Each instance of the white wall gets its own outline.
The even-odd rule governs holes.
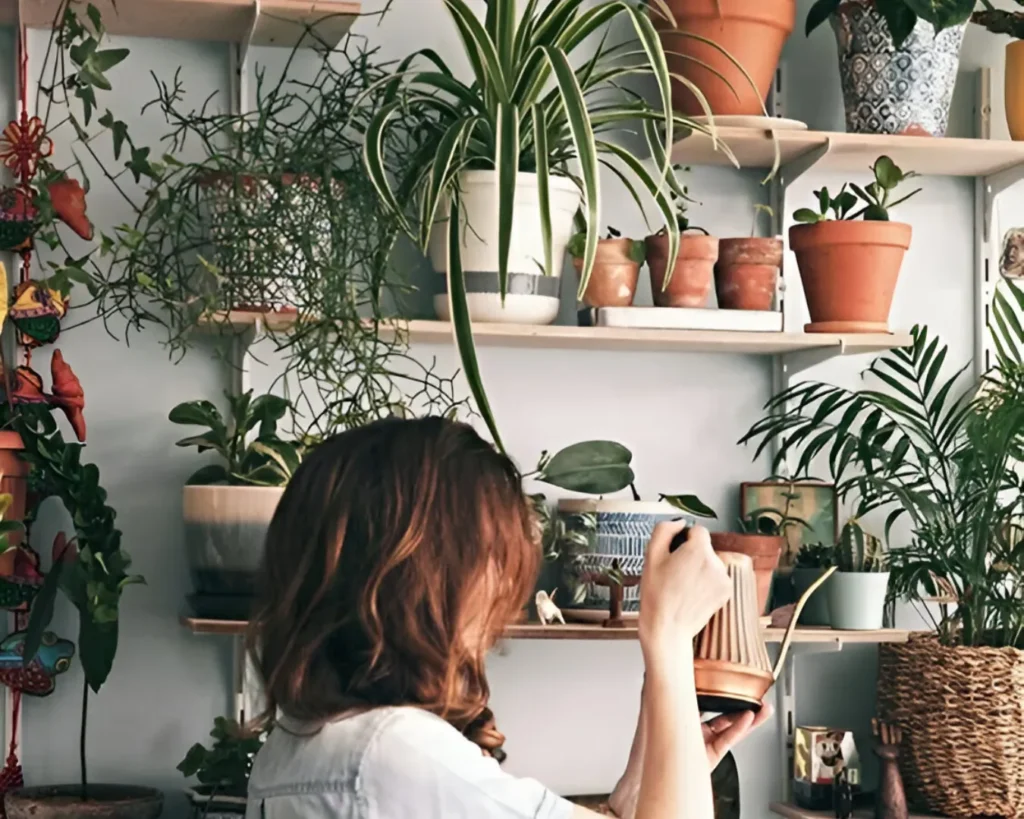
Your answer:
[[[174,791],[183,783],[173,767],[193,741],[204,738],[214,716],[229,711],[230,645],[218,637],[194,637],[176,624],[190,586],[182,546],[180,487],[193,465],[192,455],[174,450],[175,431],[164,419],[179,400],[217,396],[228,381],[211,348],[199,349],[174,365],[152,335],[134,336],[130,349],[94,324],[67,334],[61,346],[88,392],[89,457],[98,464],[129,548],[150,586],[129,589],[124,598],[121,647],[110,682],[93,702],[90,753],[93,779],[146,783]],[[768,467],[734,445],[770,394],[770,361],[755,357],[485,349],[481,364],[507,445],[522,464],[532,464],[540,451],[590,437],[618,439],[634,450],[641,493],[695,491],[720,512],[723,527],[735,517],[738,483],[764,477]],[[495,711],[508,740],[510,771],[539,778],[563,793],[608,792],[628,755],[642,672],[639,648],[635,644],[556,642],[511,642],[490,665]],[[901,217],[915,225],[915,242],[906,260],[891,319],[896,328],[926,322],[951,345],[950,362],[966,362],[973,352],[973,184],[965,179],[923,179],[926,193],[901,209]],[[111,74],[117,91],[112,107],[149,144],[161,133],[159,121],[138,116],[140,105],[153,96],[149,70],[168,78],[179,65],[195,100],[226,86],[227,50],[217,45],[124,38],[134,55]],[[873,707],[876,651],[872,648],[849,648],[841,653],[799,657],[800,722],[853,727],[864,732]],[[48,701],[27,703],[23,760],[31,784],[75,779],[76,735],[81,676],[77,668],[60,678],[57,691]],[[827,26],[806,41],[801,24],[810,0],[801,0],[798,27],[786,49],[791,110],[814,128],[843,128],[833,40]],[[694,214],[717,236],[748,231],[752,201],[764,201],[757,173],[695,168],[690,189],[703,204]],[[456,53],[457,41],[439,0],[395,0],[395,11],[379,26],[362,23],[361,28],[393,58],[428,45],[447,57]],[[768,817],[766,804],[780,793],[777,726],[772,723],[738,750],[745,819]],[[107,185],[94,175],[88,207],[96,225],[108,228],[127,215]],[[622,194],[610,186],[603,221],[639,236],[643,223]],[[0,115],[10,111],[12,32],[0,30]],[[971,32],[965,52],[971,67],[1001,60],[1001,47],[981,32]],[[811,376],[852,385],[865,360],[822,365]],[[970,133],[973,85],[956,99],[956,136]],[[819,184],[838,185],[842,180],[811,175],[793,188],[790,212]],[[447,346],[415,351],[437,356],[441,368],[455,369],[455,355]],[[257,390],[270,384],[276,373],[271,364],[253,374]],[[37,546],[46,554],[55,524],[39,526]],[[54,625],[73,639],[74,620],[63,610]],[[276,64],[282,55],[257,48],[255,59]],[[37,55],[45,40],[36,33],[31,44]],[[178,816],[183,804],[177,799],[167,814]],[[365,0],[367,10],[378,7],[381,0]],[[567,297],[563,321],[573,314]]]

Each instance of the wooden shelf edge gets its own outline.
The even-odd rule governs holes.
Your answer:
[[[616,641],[637,639],[637,631],[634,625],[618,629],[606,629],[599,625],[583,624],[555,625],[545,626],[535,623],[512,625],[506,633],[506,639],[579,640],[604,640]],[[908,630],[888,629],[873,631],[840,631],[824,628],[798,628],[794,634],[794,643],[846,643],[869,644],[888,642],[906,642],[910,634]],[[247,622],[197,618],[184,615],[179,619],[182,625],[196,634],[241,635],[245,633]],[[766,641],[770,643],[781,642],[784,629],[764,628],[763,632]]]

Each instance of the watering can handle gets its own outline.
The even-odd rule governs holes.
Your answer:
[[[784,636],[772,676],[777,681],[785,662],[795,629],[798,623],[800,615],[805,605],[813,593],[818,590],[837,569],[836,566],[831,567],[808,588],[800,598],[795,605],[791,619]]]

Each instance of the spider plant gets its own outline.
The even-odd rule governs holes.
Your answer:
[[[1024,632],[1024,476],[1019,472],[1024,452],[1024,290],[1005,280],[995,292],[991,327],[996,350],[996,364],[982,379],[981,390],[957,393],[966,366],[941,378],[948,350],[924,328],[914,328],[912,346],[882,354],[866,371],[889,390],[867,389],[853,391],[817,382],[802,382],[775,396],[766,407],[769,414],[753,426],[740,442],[759,440],[758,455],[770,441],[778,441],[777,466],[791,453],[799,453],[796,475],[806,472],[815,458],[826,457],[841,498],[856,498],[855,517],[874,511],[885,511],[885,541],[891,543],[892,526],[903,517],[910,522],[909,546],[890,551],[892,593],[919,603],[943,590],[959,602],[953,611],[944,606],[938,614],[922,606],[944,644],[974,646],[1020,646]]]
[[[586,224],[599,224],[601,205],[600,166],[606,166],[619,178],[642,210],[641,191],[652,197],[671,238],[670,255],[678,251],[679,235],[668,193],[683,194],[668,161],[673,141],[695,129],[713,135],[712,129],[671,112],[671,83],[673,78],[692,89],[710,117],[705,98],[691,82],[669,72],[664,50],[649,14],[673,18],[664,0],[651,0],[647,8],[625,0],[553,0],[542,7],[538,0],[527,0],[521,13],[515,0],[488,0],[485,21],[478,20],[465,0],[444,0],[445,9],[457,31],[472,72],[470,80],[460,80],[436,52],[425,48],[404,59],[387,85],[383,103],[367,126],[364,154],[365,167],[386,207],[398,217],[403,228],[426,252],[437,215],[448,205],[449,301],[456,342],[473,397],[498,447],[502,445],[477,364],[459,250],[460,201],[459,175],[466,170],[494,170],[498,195],[498,276],[503,299],[506,292],[517,173],[536,173],[544,242],[543,267],[547,276],[563,260],[553,258],[549,191],[552,177],[572,178],[582,193]],[[396,179],[388,174],[387,135],[392,123],[405,123],[418,119],[422,140],[408,171]],[[607,134],[631,122],[640,124],[654,162],[652,170],[629,150],[607,139]],[[655,79],[661,106],[655,108],[620,83],[625,79],[645,75]],[[583,250],[579,292],[585,292],[595,259],[599,234],[589,231]],[[619,19],[635,33],[636,41],[609,45],[608,32]],[[597,45],[591,56],[581,58],[584,43]],[[410,216],[405,203],[413,203],[416,215]]]

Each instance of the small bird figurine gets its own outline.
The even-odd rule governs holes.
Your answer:
[[[880,781],[875,810],[875,819],[908,819],[908,810],[905,792],[898,765],[902,732],[899,726],[887,724],[877,719],[872,719],[873,732],[878,742],[875,752],[881,762]]]
[[[545,626],[557,620],[559,622],[564,625],[565,621],[563,615],[558,607],[554,602],[554,597],[558,590],[553,591],[550,595],[545,590],[539,590],[535,596],[535,602],[538,614],[541,624]]]

